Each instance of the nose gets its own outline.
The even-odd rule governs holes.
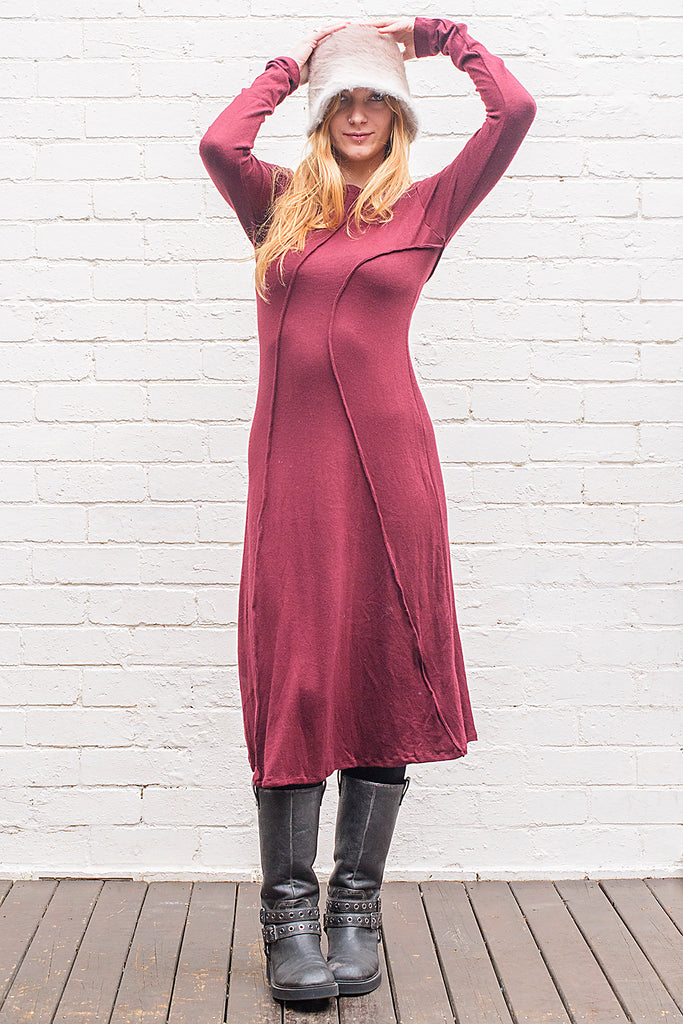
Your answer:
[[[366,119],[365,111],[362,103],[359,99],[358,101],[354,101],[352,106],[348,113],[348,119],[350,124],[362,124]]]

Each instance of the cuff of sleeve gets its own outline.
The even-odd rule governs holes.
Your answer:
[[[293,57],[281,56],[268,61],[266,65],[266,69],[273,67],[281,68],[286,74],[289,80],[289,86],[288,95],[297,89],[300,83],[300,70],[298,62]]]
[[[435,19],[431,19],[422,17],[415,17],[413,36],[416,56],[418,58],[435,55],[441,52],[440,49],[437,28],[438,23]]]

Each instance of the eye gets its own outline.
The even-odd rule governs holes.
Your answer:
[[[386,97],[384,93],[378,92],[372,92],[369,98],[371,102],[384,102]]]

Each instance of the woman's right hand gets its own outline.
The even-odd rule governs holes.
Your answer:
[[[308,60],[311,54],[320,41],[328,35],[345,27],[349,22],[341,22],[330,24],[319,29],[315,29],[311,32],[303,39],[286,55],[297,61],[300,71],[300,84],[304,84],[308,79]]]

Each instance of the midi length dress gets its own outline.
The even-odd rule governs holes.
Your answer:
[[[460,758],[476,736],[454,603],[445,493],[433,427],[412,366],[407,339],[413,310],[447,243],[506,170],[535,116],[536,102],[499,59],[468,35],[467,26],[440,19],[416,18],[414,36],[417,57],[443,53],[470,76],[486,107],[486,120],[446,168],[414,184],[393,206],[393,220],[347,234],[347,221],[360,189],[347,185],[344,222],[335,230],[310,231],[303,250],[286,254],[281,281],[273,263],[268,272],[269,302],[257,297],[260,362],[257,398],[249,439],[247,512],[239,599],[238,662],[247,749],[255,786],[275,786],[319,782],[341,767],[394,766]],[[290,170],[257,159],[251,151],[262,121],[299,85],[299,67],[291,57],[278,57],[225,109],[203,137],[199,151],[210,176],[253,242]]]

